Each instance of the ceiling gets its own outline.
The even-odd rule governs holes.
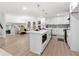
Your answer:
[[[63,13],[68,14],[69,10],[69,7],[70,3],[68,2],[0,2],[0,12],[14,14],[25,15],[34,16],[38,16],[36,17],[41,16],[49,17],[56,16],[62,14],[64,15],[65,14]],[[25,10],[23,10],[23,6],[24,7],[28,8]]]

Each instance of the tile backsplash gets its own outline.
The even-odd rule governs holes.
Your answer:
[[[50,28],[68,28],[69,26],[69,24],[47,24],[47,26],[45,27]]]

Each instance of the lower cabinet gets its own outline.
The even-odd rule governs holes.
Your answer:
[[[30,51],[31,51],[37,54],[41,55],[41,54],[44,50],[48,43],[51,38],[51,30],[45,30],[47,31],[41,34],[39,33],[31,33],[29,34],[30,44]]]

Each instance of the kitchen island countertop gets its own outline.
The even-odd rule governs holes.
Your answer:
[[[49,30],[43,30],[35,31],[31,30],[33,31],[27,31],[27,33],[39,34],[43,34],[47,32]]]

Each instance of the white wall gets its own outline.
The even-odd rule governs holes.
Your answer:
[[[55,17],[47,18],[46,22],[47,20],[47,24],[68,24],[70,22],[67,20],[68,16],[57,16],[59,17]]]
[[[61,16],[55,17],[47,18],[46,23],[49,24],[69,24],[69,21],[67,20],[68,16],[69,15],[65,16]],[[59,35],[64,35],[63,28],[53,28],[52,33],[52,34]]]
[[[2,29],[0,27],[0,38],[2,35]],[[1,21],[2,18],[0,13],[0,24],[2,24],[2,19]]]
[[[0,23],[2,24],[3,28],[4,29],[0,29],[2,31],[0,33],[2,34],[0,36],[5,38],[6,37],[6,33],[5,29],[6,31],[5,27],[6,23],[5,18],[5,14],[4,13],[0,13]]]
[[[79,51],[79,15],[75,14],[73,15],[71,15],[70,24],[70,36],[68,41],[69,43],[69,47],[70,45],[71,50],[78,51]],[[78,17],[78,18],[77,19],[77,17]]]
[[[11,14],[5,14],[5,17],[7,25],[9,25],[11,23],[14,25],[21,24],[19,25],[24,25],[27,30],[28,30],[28,25],[27,24],[29,20],[31,23],[31,28],[30,28],[32,31],[33,27],[33,22],[36,22],[36,29],[38,29],[38,22],[40,19],[41,23],[41,28],[45,27],[45,18],[43,17],[34,17],[25,15],[21,15]],[[11,35],[14,35],[14,26],[12,26],[11,29]]]
[[[6,14],[6,22],[13,23],[24,23],[26,19],[30,19],[29,18],[28,16],[23,16],[10,14]]]
[[[31,30],[32,28],[32,23],[33,21],[37,23],[36,24],[38,23],[36,22],[40,20],[42,23],[41,22],[43,28],[43,25],[45,25],[45,18],[43,17],[35,17],[24,15],[18,15],[14,14],[16,15],[10,14],[6,14],[6,22],[9,23],[26,23],[26,29],[27,27],[27,22],[30,21],[31,23]],[[37,27],[37,26],[36,25],[36,27]]]

